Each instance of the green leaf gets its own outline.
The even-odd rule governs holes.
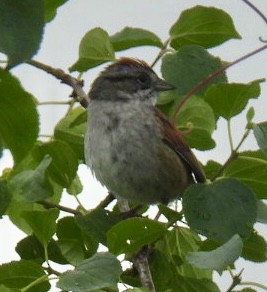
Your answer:
[[[130,218],[120,222],[112,227],[107,234],[107,243],[110,251],[115,254],[120,254],[122,253],[131,254],[139,249],[143,246],[152,242],[158,239],[165,234],[167,230],[164,225],[158,222],[149,219],[143,218]]]
[[[72,271],[68,271],[62,274],[59,278],[57,285],[60,289],[65,290],[76,292],[88,291],[97,291],[101,289],[113,289],[117,290],[117,282],[122,271],[119,262],[116,257],[108,253],[99,253],[84,261]]]
[[[252,232],[249,238],[247,238],[244,242],[244,247],[242,253],[242,257],[247,260],[249,260],[255,262],[266,262],[267,258],[267,244],[264,238],[254,231],[253,234]]]
[[[229,265],[233,263],[238,259],[241,254],[243,245],[242,240],[238,235],[234,235],[232,238],[223,245],[214,250],[206,252],[201,251],[199,252],[192,252],[188,253],[187,258],[188,262],[200,268],[215,270],[220,273]]]
[[[69,0],[44,0],[45,12],[45,21],[48,22],[52,20],[56,15],[57,13],[57,9],[68,1]]]
[[[256,219],[256,200],[252,191],[242,183],[234,179],[222,179],[217,181],[212,184],[206,185],[201,184],[193,185],[185,192],[183,199],[183,206],[185,217],[190,227],[200,233],[206,236],[210,239],[213,239],[223,243],[230,239],[234,234],[238,234],[242,237],[245,238],[249,236]]]
[[[112,45],[115,51],[116,51],[124,50],[132,47],[141,46],[153,46],[160,47],[160,49],[163,45],[159,37],[155,34],[147,30],[146,30],[139,28],[125,27],[123,30],[111,36],[110,39]]]
[[[46,171],[52,160],[47,154],[40,163],[35,170],[26,170],[19,173],[12,178],[9,183],[9,186],[13,193],[16,193],[17,200],[23,200],[31,202],[36,202],[48,197],[52,194],[51,187],[48,182],[46,176]]]
[[[31,261],[22,260],[20,261],[13,261],[9,263],[4,264],[0,266],[0,283],[9,288],[14,288],[21,289],[27,286],[31,283],[42,277],[43,279],[46,275],[46,274],[41,266]],[[50,287],[48,280],[47,280],[35,285],[31,288],[27,289],[27,292],[44,292],[49,291]]]
[[[267,198],[267,157],[260,151],[246,151],[248,152],[243,152],[239,154],[238,158],[231,162],[225,169],[223,175],[226,177],[232,177],[237,179],[241,181],[253,190],[256,195],[258,199],[262,199]]]
[[[257,221],[261,223],[267,224],[267,204],[264,203],[264,200],[258,200],[257,203]]]
[[[75,178],[73,180],[71,184],[67,189],[68,194],[75,195],[77,195],[82,192],[83,188],[83,186],[78,175],[78,173]]]
[[[24,211],[23,216],[26,221],[32,229],[33,233],[42,244],[43,246],[47,247],[49,242],[56,231],[56,220],[59,214],[59,210],[55,209],[48,209],[50,210],[40,211]]]
[[[253,131],[255,137],[257,141],[258,145],[263,152],[267,155],[267,122],[261,122],[263,123],[254,124]]]
[[[82,107],[78,107],[71,110],[64,118],[60,120],[56,126],[54,131],[54,135],[56,139],[61,140],[67,143],[74,151],[80,160],[84,160],[84,134],[86,130],[87,124],[87,113]]]
[[[17,79],[12,76],[9,72],[0,69],[0,135],[3,140],[5,146],[10,149],[16,164],[17,163],[22,160],[31,149],[38,136],[38,115],[33,97],[23,89]]]
[[[78,159],[76,155],[70,146],[66,143],[62,141],[58,140],[54,140],[54,141],[42,144],[39,148],[40,154],[44,156],[48,154],[52,158],[52,162],[49,166],[47,171],[49,175],[55,182],[64,187],[69,187],[76,176],[78,168]]]
[[[77,266],[85,257],[85,247],[83,238],[82,233],[75,220],[74,217],[65,217],[58,221],[56,234],[58,239],[57,243],[61,251],[63,256],[68,260],[71,265]]]
[[[216,161],[212,160],[209,160],[204,167],[204,171],[206,175],[207,178],[212,178],[219,170],[222,166],[221,164]]]
[[[0,5],[0,51],[7,55],[9,60],[8,63],[8,67],[14,66],[32,57],[38,50],[42,37],[44,25],[44,6],[42,0],[25,0],[21,1],[1,0]],[[19,110],[22,108],[17,105]],[[26,130],[31,128],[25,127]]]
[[[0,285],[0,291],[3,292],[21,292],[21,290],[20,289],[10,288],[7,287],[3,285]]]
[[[15,249],[16,251],[23,260],[33,260],[38,263],[40,264],[44,262],[45,260],[44,252],[44,248],[40,242],[39,242],[35,236],[27,236],[18,242]]]
[[[113,48],[109,36],[107,32],[100,28],[94,28],[86,33],[82,39],[80,43],[79,50],[79,58],[77,62],[71,66],[70,71],[77,71],[82,72],[86,71],[91,68],[101,64],[105,62],[114,60],[115,58]]]
[[[214,47],[230,39],[235,38],[241,38],[234,26],[233,22],[231,18],[225,11],[212,7],[196,6],[182,12],[179,18],[174,25],[170,28],[171,46],[177,50],[186,45],[196,44],[206,48]]]
[[[93,238],[97,241],[106,246],[107,242],[106,234],[110,228],[121,220],[121,218],[117,215],[109,211],[105,210],[101,208],[97,208],[93,210],[92,210],[87,214],[83,216],[81,215],[76,216],[76,219],[79,226],[84,232],[84,233]]]
[[[179,226],[170,231],[168,231],[162,239],[157,241],[155,245],[155,249],[160,252],[161,256],[159,258],[164,257],[167,261],[169,265],[174,264],[175,271],[175,275],[172,275],[167,271],[166,279],[162,282],[166,282],[167,279],[171,277],[176,277],[178,274],[184,277],[195,278],[201,279],[202,278],[206,278],[211,279],[211,271],[206,269],[200,269],[192,265],[186,261],[186,255],[190,252],[198,251],[201,240],[199,236],[192,230],[188,228],[184,228]],[[152,266],[155,273],[159,272],[158,266]],[[156,259],[152,255],[152,261]],[[163,259],[158,259],[157,261]],[[171,279],[167,280],[170,281]],[[160,283],[157,284],[161,285]]]
[[[250,107],[247,112],[246,114],[246,118],[248,123],[251,123],[255,115],[255,111],[253,107]]]
[[[0,218],[1,218],[3,214],[4,214],[8,207],[12,197],[12,195],[5,181],[1,181],[0,179]]]
[[[171,95],[175,95],[175,96],[178,101],[181,97],[187,93],[198,83],[223,66],[222,61],[218,58],[216,58],[210,54],[204,49],[199,46],[194,45],[181,48],[178,52],[172,54],[168,54],[164,56],[162,60],[161,71],[163,76],[165,80],[176,86],[176,89],[171,92]],[[224,73],[211,80],[207,85],[202,87],[196,94],[199,95],[203,93],[210,84],[221,82],[227,82],[226,76]]]
[[[249,100],[249,99],[256,98],[260,95],[260,85],[261,80],[257,80],[247,84],[242,84],[234,83],[230,84],[226,83],[222,84],[218,84],[210,86],[205,93],[204,97],[206,102],[212,107],[215,113],[218,117],[221,116],[228,120],[235,116],[244,110]]]
[[[203,150],[212,149],[215,145],[215,141],[210,137],[215,128],[215,118],[212,110],[210,106],[202,99],[196,96],[192,96],[180,110],[177,116],[177,123],[179,128],[183,129],[187,129],[189,133],[186,135],[184,137],[186,141],[191,147]]]

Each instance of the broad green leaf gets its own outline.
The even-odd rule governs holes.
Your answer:
[[[76,216],[76,219],[79,226],[84,232],[86,234],[106,246],[107,242],[106,234],[111,227],[119,222],[121,219],[119,216],[109,211],[105,210],[101,208],[97,208],[93,210],[92,210],[87,214],[83,216],[81,215]]]
[[[226,83],[213,85],[209,87],[205,93],[204,97],[206,102],[211,106],[214,111],[216,116],[220,117],[221,116],[228,120],[235,116],[244,110],[249,100],[249,99],[256,98],[260,95],[260,80],[257,80],[247,84],[243,84],[233,83],[232,84]]]
[[[267,204],[264,203],[264,200],[258,200],[257,203],[257,221],[261,223],[267,224]]]
[[[254,124],[253,131],[255,137],[257,141],[258,145],[263,152],[267,155],[267,122],[261,122],[263,123]]]
[[[215,141],[210,137],[215,128],[215,118],[212,110],[210,106],[202,99],[196,96],[192,96],[185,104],[178,113],[177,118],[177,126],[182,129],[188,130],[189,133],[184,136],[185,140],[191,147],[203,150],[212,149],[215,145]]]
[[[109,253],[98,253],[90,258],[83,261],[72,271],[68,271],[62,274],[59,278],[57,285],[60,289],[65,290],[76,292],[84,292],[97,291],[103,289],[113,289],[117,290],[117,284],[119,277],[122,272],[120,264],[116,257]]]
[[[33,97],[23,89],[17,79],[12,76],[9,72],[0,69],[0,135],[3,140],[5,147],[10,149],[16,164],[17,163],[22,160],[31,149],[38,136],[38,115],[35,102]]]
[[[7,209],[12,197],[12,194],[9,189],[5,181],[1,181],[0,179],[0,219],[4,213],[5,215],[5,212]]]
[[[0,5],[0,51],[8,56],[8,66],[10,67],[29,59],[38,51],[42,37],[44,25],[44,6],[42,0],[25,0],[21,1],[9,0],[1,0]],[[26,125],[25,129],[30,129]],[[18,109],[22,108],[18,105]]]
[[[112,45],[115,51],[118,51],[127,49],[132,47],[141,46],[151,46],[162,47],[163,45],[159,37],[155,34],[147,30],[146,30],[139,28],[125,27],[123,30],[111,36],[110,39]]]
[[[175,274],[178,275],[178,274],[184,277],[195,278],[201,279],[202,278],[206,278],[211,279],[211,271],[206,269],[200,269],[192,265],[186,261],[186,256],[189,252],[193,252],[198,251],[201,240],[199,236],[192,230],[188,228],[179,227],[177,226],[172,230],[167,232],[163,238],[157,241],[155,245],[155,249],[160,252],[161,256],[162,256],[167,260],[169,264],[175,264]],[[153,266],[153,270],[154,272],[158,271],[159,273],[158,267]]]
[[[86,130],[87,124],[87,113],[82,107],[78,107],[71,110],[64,118],[60,120],[56,126],[54,131],[54,135],[56,139],[61,140],[67,143],[75,152],[79,159],[84,160],[84,134]]]
[[[85,257],[85,248],[84,241],[81,230],[78,226],[74,218],[75,217],[65,217],[58,221],[56,234],[58,239],[57,243],[61,251],[63,256],[68,260],[71,265],[77,266]]]
[[[221,246],[214,250],[210,251],[206,251],[192,252],[188,253],[187,258],[186,256],[188,262],[200,268],[215,270],[220,273],[229,265],[234,263],[238,259],[241,254],[243,245],[242,240],[239,235],[234,235],[231,239]]]
[[[83,186],[78,175],[78,173],[75,178],[73,180],[71,184],[67,189],[68,194],[75,195],[77,195],[82,192],[83,188]]]
[[[176,89],[171,92],[170,94],[175,96],[178,101],[181,97],[187,93],[198,83],[223,66],[222,61],[218,58],[216,58],[210,54],[203,48],[199,46],[193,45],[181,48],[178,52],[170,54],[165,55],[162,60],[161,71],[163,76],[165,80],[176,86]],[[227,82],[226,75],[223,73],[209,82],[204,86],[197,92],[195,94],[199,95],[203,93],[210,84],[221,82]]]
[[[158,208],[161,214],[165,216],[169,223],[170,222],[177,222],[177,221],[182,219],[183,215],[182,212],[178,212],[172,209],[165,205],[159,203]]]
[[[219,170],[222,166],[221,164],[216,161],[212,160],[209,160],[204,167],[205,174],[207,178],[212,178]]]
[[[24,211],[23,216],[26,221],[32,229],[33,233],[42,244],[43,246],[47,247],[49,242],[56,231],[56,220],[59,214],[59,210],[55,209],[48,209],[50,210],[40,211]]]
[[[21,292],[21,290],[19,289],[13,288],[9,288],[3,285],[0,285],[0,291],[3,292]]]
[[[27,286],[38,279],[41,278],[45,279],[46,274],[41,266],[36,263],[31,261],[22,260],[20,261],[13,261],[9,263],[3,264],[0,267],[0,283],[9,288],[18,288],[20,292],[22,288]],[[27,289],[27,292],[44,292],[49,291],[50,285],[47,277],[47,281],[43,281],[36,285],[31,288]]]
[[[45,198],[49,197],[52,193],[51,187],[46,177],[46,171],[52,160],[47,154],[35,170],[26,170],[19,173],[12,178],[9,183],[9,186],[13,193],[16,193],[17,200],[20,200],[32,202],[36,202]]]
[[[204,235],[210,239],[216,240],[223,243],[229,240],[234,234],[238,234],[243,238],[248,237],[256,220],[256,210],[257,212],[256,200],[252,191],[242,183],[234,179],[230,178],[228,179],[222,179],[208,185],[201,184],[193,185],[189,188],[188,188],[183,197],[183,208],[186,220],[192,229]]]
[[[174,25],[170,28],[171,46],[177,50],[186,45],[196,44],[206,48],[217,46],[226,41],[233,38],[241,38],[235,28],[232,19],[225,11],[212,7],[196,6],[182,12],[179,18]]]
[[[66,143],[62,141],[58,140],[54,140],[54,141],[46,143],[40,145],[39,151],[41,155],[49,155],[52,159],[52,161],[48,168],[47,173],[55,182],[64,187],[69,187],[76,176],[78,168],[78,159],[75,153],[70,146]]]
[[[112,227],[107,234],[107,243],[110,251],[115,254],[120,254],[122,253],[131,254],[139,249],[143,246],[147,244],[151,243],[163,236],[167,231],[166,227],[161,223],[149,219],[143,218],[130,218],[120,222]]]
[[[248,238],[244,241],[244,245],[242,253],[242,257],[247,260],[249,260],[255,262],[266,262],[267,260],[267,243],[263,237],[261,236],[256,232],[252,232],[249,238]]]
[[[241,181],[253,190],[256,195],[258,199],[262,199],[267,198],[267,157],[260,151],[246,151],[248,152],[243,152],[225,168],[223,176],[228,177],[232,177],[237,179]]]
[[[80,43],[79,50],[79,58],[77,62],[71,66],[70,71],[77,71],[82,72],[86,71],[91,68],[106,62],[111,61],[115,59],[113,48],[108,34],[107,32],[100,28],[94,28],[86,33],[82,39]]]
[[[48,22],[52,20],[56,15],[57,14],[57,10],[61,5],[65,4],[68,0],[44,0],[45,16],[45,21]]]

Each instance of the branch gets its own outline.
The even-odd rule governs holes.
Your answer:
[[[267,49],[267,45],[265,45],[245,55],[226,65],[220,68],[209,75],[198,83],[185,95],[183,97],[176,108],[173,115],[172,120],[173,124],[175,124],[177,115],[180,110],[186,101],[194,94],[206,85],[207,85],[209,81],[210,81],[231,67],[244,60],[266,49]]]
[[[80,212],[76,210],[70,208],[57,204],[53,203],[43,200],[42,201],[38,201],[38,203],[42,205],[46,208],[48,209],[55,208],[60,209],[58,210],[62,211],[76,215],[80,214]]]
[[[167,50],[167,47],[170,41],[170,39],[167,39],[163,44],[163,45],[161,49],[155,59],[150,66],[152,69],[156,64],[164,54]]]
[[[79,80],[64,72],[62,69],[54,68],[50,66],[34,60],[30,60],[26,62],[26,63],[42,70],[52,75],[58,79],[63,83],[68,85],[72,87],[75,94],[75,95],[79,97],[79,101],[81,105],[85,108],[87,107],[89,102],[89,98],[87,94],[84,91],[82,87],[83,87],[83,81]]]
[[[261,17],[266,24],[267,24],[267,19],[265,15],[253,4],[249,1],[247,0],[241,0],[245,3]]]

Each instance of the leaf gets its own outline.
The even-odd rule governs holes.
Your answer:
[[[216,161],[212,160],[209,160],[204,167],[204,171],[207,178],[212,178],[222,166],[221,164]]]
[[[252,191],[242,183],[232,178],[222,179],[208,185],[199,184],[190,186],[185,193],[183,199],[183,206],[185,217],[190,227],[194,230],[204,235],[210,239],[213,239],[223,243],[229,240],[234,234],[239,234],[243,239],[249,236],[256,219],[256,200]]]
[[[110,228],[121,220],[119,216],[109,211],[99,208],[95,208],[97,209],[92,210],[87,214],[83,216],[81,215],[76,216],[77,223],[83,232],[97,241],[106,246],[107,242],[106,234]]]
[[[9,68],[29,59],[36,54],[39,48],[42,37],[44,25],[44,6],[42,0],[29,0],[19,1],[1,0],[0,5],[0,51],[8,56],[8,66]],[[31,128],[25,127],[26,130]],[[18,106],[18,110],[22,108]]]
[[[130,218],[120,222],[115,225],[108,231],[107,236],[107,244],[111,252],[115,254],[123,254],[121,253],[131,254],[139,249],[143,246],[152,242],[158,239],[165,234],[167,230],[164,225],[158,222],[149,219],[143,218]]]
[[[65,290],[76,292],[88,291],[94,291],[102,289],[117,289],[117,282],[122,271],[120,265],[119,261],[114,256],[109,253],[98,253],[92,257],[81,262],[82,263],[72,271],[68,271],[62,274],[59,278],[57,285],[60,289]]]
[[[266,262],[267,258],[267,244],[264,238],[257,233],[256,232],[252,232],[249,238],[247,238],[244,242],[244,247],[242,253],[242,257],[247,260],[249,260],[255,262]]]
[[[21,292],[21,290],[20,289],[10,288],[7,287],[3,285],[0,285],[0,291],[3,292]]]
[[[44,0],[45,12],[45,20],[46,22],[50,22],[56,15],[57,13],[57,9],[68,1],[69,0]]]
[[[55,182],[64,187],[69,187],[76,176],[78,168],[78,159],[76,155],[70,146],[66,143],[62,141],[58,140],[54,140],[51,142],[41,144],[38,150],[40,155],[44,156],[48,154],[52,158],[52,162],[48,168],[48,174]]]
[[[46,171],[52,160],[47,154],[44,158],[36,168],[35,170],[26,170],[19,173],[12,178],[9,183],[9,186],[13,193],[17,193],[16,194],[17,199],[32,202],[36,202],[48,197],[52,194],[51,186],[49,184],[46,177]]]
[[[247,84],[243,84],[233,83],[232,84],[226,83],[213,85],[209,87],[205,93],[204,97],[206,102],[211,106],[215,113],[218,117],[222,116],[227,120],[229,120],[244,110],[249,100],[249,99],[256,98],[260,95],[260,88],[259,83],[260,85],[261,80],[257,80]]]
[[[80,43],[79,50],[79,58],[77,62],[70,67],[69,71],[77,71],[82,72],[86,71],[91,68],[101,64],[105,62],[114,60],[115,58],[113,48],[109,36],[107,32],[100,28],[94,28],[86,33],[82,39]]]
[[[257,203],[257,222],[258,222],[262,223],[267,224],[267,206],[264,202],[264,200],[258,200]]]
[[[230,16],[224,11],[213,7],[195,6],[195,7],[183,11],[178,19],[175,24],[171,27],[170,32],[171,42],[171,46],[177,50],[186,45],[196,44],[206,48],[214,47],[230,39],[235,38],[241,38],[235,28],[232,20]]]
[[[242,240],[238,235],[234,235],[231,239],[221,246],[214,250],[206,252],[202,251],[198,252],[192,252],[188,253],[187,258],[188,262],[200,268],[215,270],[220,273],[229,265],[233,263],[238,259],[241,254],[243,245]]]
[[[117,33],[111,36],[110,39],[112,45],[115,51],[118,51],[127,49],[138,46],[155,46],[161,48],[163,45],[159,37],[155,34],[147,30],[146,30],[139,28],[125,27],[124,29]]]
[[[246,114],[246,118],[248,123],[251,123],[255,115],[255,111],[253,107],[250,107],[247,112]]]
[[[71,265],[77,266],[85,257],[85,247],[83,238],[82,233],[75,220],[74,217],[64,217],[58,221],[56,234],[58,239],[57,243],[61,251],[63,256],[68,260]]]
[[[4,214],[8,207],[12,197],[12,194],[9,189],[5,181],[1,181],[0,179],[0,219]]]
[[[261,122],[263,123],[254,124],[253,131],[255,137],[257,141],[258,145],[263,152],[267,155],[267,122]]]
[[[33,233],[42,244],[45,247],[47,247],[49,242],[56,231],[56,220],[59,214],[59,210],[55,209],[48,209],[50,210],[40,211],[24,211],[23,216],[26,221],[32,229]]]
[[[162,59],[161,71],[163,76],[165,80],[172,84],[176,86],[176,90],[172,90],[171,94],[174,95],[177,101],[184,95],[190,91],[195,85],[215,71],[223,66],[222,61],[218,58],[216,58],[210,54],[204,49],[199,46],[194,45],[181,48],[178,52],[171,54],[165,55]],[[207,85],[202,87],[196,94],[199,95],[203,93],[210,84],[221,82],[227,82],[226,76],[224,73],[211,80]]]
[[[215,128],[215,118],[212,110],[208,104],[202,99],[196,96],[192,96],[180,110],[177,116],[177,123],[179,128],[184,129],[182,128],[188,129],[189,133],[184,136],[185,140],[191,147],[203,150],[212,149],[215,145],[215,141],[210,137]]]
[[[223,175],[226,177],[232,177],[237,179],[241,181],[253,190],[256,195],[258,199],[262,199],[267,198],[267,157],[260,151],[246,151],[248,152],[243,152],[239,154],[238,158],[231,162],[225,169]]]
[[[31,283],[40,278],[46,275],[42,267],[34,262],[30,261],[23,260],[19,261],[13,261],[9,263],[3,264],[0,267],[0,283],[9,288],[18,288],[20,292],[22,288],[27,286]],[[44,292],[49,291],[50,285],[48,279],[43,281],[38,284],[34,285],[34,287],[27,289],[27,292]]]
[[[35,102],[33,97],[23,89],[17,79],[12,76],[9,72],[0,69],[0,135],[3,140],[6,147],[9,148],[16,163],[22,160],[31,149],[38,136],[38,115]]]
[[[87,113],[82,107],[78,107],[73,109],[64,117],[58,122],[56,126],[54,131],[54,135],[56,139],[61,140],[67,143],[71,147],[78,157],[79,159],[84,160],[84,134],[86,130],[87,126]]]
[[[192,265],[186,261],[186,255],[190,252],[198,251],[201,240],[200,238],[193,230],[179,226],[170,231],[168,231],[162,239],[157,241],[155,245],[155,249],[160,252],[160,257],[164,257],[167,261],[169,265],[173,264],[175,271],[175,275],[171,275],[168,271],[166,271],[167,275],[165,275],[166,278],[163,282],[166,282],[166,279],[171,277],[175,277],[179,274],[180,276],[192,278],[199,278],[197,279],[206,278],[211,279],[212,274],[210,270],[204,269],[200,269]],[[159,267],[152,265],[153,269],[152,269],[155,273],[159,273]],[[154,258],[152,255],[152,262]]]
[[[83,186],[78,175],[78,173],[75,178],[73,180],[71,184],[67,189],[68,194],[75,195],[75,196],[82,192],[83,188]]]

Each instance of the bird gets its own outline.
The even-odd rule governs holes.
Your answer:
[[[155,105],[159,92],[173,90],[174,86],[159,77],[145,61],[132,58],[124,57],[115,61],[104,69],[94,81],[88,94],[90,100],[87,109],[87,128],[85,136],[85,161],[98,181],[117,197],[144,204],[168,203],[178,198],[182,197],[187,187],[192,184],[205,182],[205,175],[202,167],[190,148],[185,142],[182,134]]]

